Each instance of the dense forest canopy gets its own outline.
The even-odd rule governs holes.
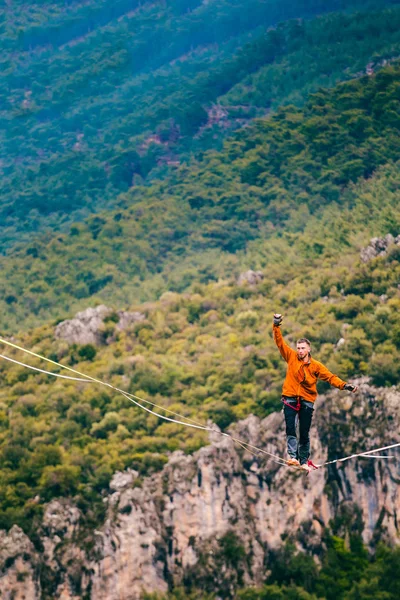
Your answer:
[[[218,147],[228,132],[285,103],[303,104],[309,92],[358,75],[371,63],[373,69],[400,55],[400,9],[397,2],[371,2],[366,8],[362,2],[307,0],[300,2],[247,0],[200,2],[137,3],[133,1],[16,3],[4,11],[0,87],[1,144],[0,187],[3,249],[21,239],[21,235],[47,227],[57,229],[102,208],[115,205],[117,195],[135,184],[157,177],[164,177],[171,168],[210,148]],[[309,20],[286,20],[335,10],[345,11]],[[278,28],[268,28],[282,21]]]
[[[298,255],[313,261],[367,242],[373,234],[399,233],[399,216],[396,189],[398,179],[396,162],[400,157],[399,66],[392,66],[329,90],[321,90],[310,98],[303,108],[282,107],[270,118],[258,120],[226,141],[222,151],[209,151],[200,159],[180,167],[171,176],[147,186],[136,186],[118,197],[116,210],[99,214],[72,226],[67,234],[55,234],[33,240],[1,259],[0,291],[1,325],[4,331],[16,331],[66,314],[95,301],[123,304],[155,298],[167,290],[182,291],[193,281],[203,282],[234,276],[246,265],[270,268],[271,247],[285,235],[292,234]],[[360,199],[364,197],[364,179],[384,190],[376,220],[372,222]],[[305,246],[297,247],[297,236],[302,236],[311,223],[318,232]],[[320,225],[329,213],[333,223]],[[273,260],[285,265],[285,254]],[[375,210],[378,200],[367,202]]]

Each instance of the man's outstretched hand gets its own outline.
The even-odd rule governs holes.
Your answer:
[[[282,322],[283,318],[284,317],[280,314],[274,314],[273,321],[274,325],[276,326],[280,326]]]
[[[353,393],[355,393],[357,391],[358,387],[352,384],[346,383],[343,388],[344,390],[349,391]]]

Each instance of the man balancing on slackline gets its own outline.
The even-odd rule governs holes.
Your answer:
[[[333,386],[353,393],[357,391],[357,386],[345,382],[331,372],[321,363],[311,357],[311,342],[305,338],[299,339],[296,344],[296,350],[290,348],[283,338],[280,328],[283,318],[281,314],[274,314],[273,323],[273,337],[282,356],[287,363],[287,370],[282,392],[282,399],[286,424],[287,450],[290,457],[286,464],[293,466],[299,466],[309,471],[310,443],[309,432],[313,415],[314,403],[317,397],[316,383],[319,378]],[[296,420],[298,416],[299,426],[299,441],[296,435]]]

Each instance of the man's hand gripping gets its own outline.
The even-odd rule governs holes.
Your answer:
[[[346,383],[343,388],[343,390],[353,392],[351,393],[355,393],[357,391],[358,387],[352,384]]]

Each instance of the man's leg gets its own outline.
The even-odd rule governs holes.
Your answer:
[[[296,459],[298,458],[298,444],[296,434],[296,418],[298,413],[295,409],[290,407],[291,406],[284,405],[284,412],[286,428],[287,446],[287,451],[290,457]]]
[[[310,438],[309,433],[311,425],[313,414],[313,409],[309,406],[302,400],[301,407],[299,413],[299,441],[298,456],[301,464],[306,464],[310,456]]]

